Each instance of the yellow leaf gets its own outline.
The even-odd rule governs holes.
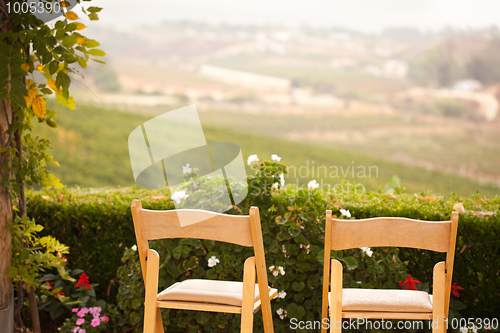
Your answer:
[[[68,108],[73,110],[77,108],[76,107],[75,102],[73,97],[69,96],[68,99],[65,99],[62,94],[63,93],[56,93],[57,102],[64,106],[68,107]]]
[[[60,92],[61,90],[62,89],[57,89],[55,82],[55,80],[53,79],[51,80],[47,80],[47,86],[52,89],[52,90],[56,92]]]
[[[66,8],[71,6],[69,2],[64,0],[60,2],[60,6]]]
[[[36,69],[42,73],[43,73],[44,69],[43,65],[40,64],[36,66]]]
[[[70,20],[77,20],[79,18],[76,13],[75,13],[72,11],[68,11],[65,15],[66,18]]]
[[[29,79],[26,80],[26,85],[28,88],[32,85],[33,81]]]
[[[34,100],[38,93],[37,89],[35,88],[33,88],[28,91],[28,96],[26,97],[25,95],[24,99],[25,97],[27,107],[30,108]]]
[[[88,44],[87,43],[84,37],[77,37],[77,44],[82,45]]]
[[[45,116],[47,109],[46,105],[46,101],[40,96],[37,96],[34,100],[32,106],[33,111],[39,118],[43,118]]]
[[[25,63],[21,65],[21,67],[24,71],[29,72],[29,64]]]
[[[76,22],[77,26],[76,30],[82,30],[86,28],[87,27],[83,24],[81,23],[77,23]]]

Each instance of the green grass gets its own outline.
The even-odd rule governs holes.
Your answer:
[[[387,183],[393,175],[398,175],[402,180],[402,185],[410,192],[432,191],[445,194],[452,192],[462,195],[470,195],[479,190],[482,195],[493,196],[499,193],[498,189],[488,185],[480,185],[474,181],[453,176],[385,161],[367,154],[341,148],[287,141],[274,137],[258,134],[252,134],[242,130],[216,126],[204,120],[208,116],[202,114],[205,135],[208,141],[223,141],[236,143],[240,146],[245,159],[252,154],[257,154],[260,159],[270,159],[271,154],[278,154],[293,173],[286,178],[287,183],[307,184],[310,179],[334,185],[342,182],[342,171],[348,170],[345,180],[361,184],[368,189],[375,189]],[[53,130],[47,126],[38,126],[35,133],[50,139],[54,148],[53,155],[61,166],[50,168],[66,185],[88,187],[117,186],[129,186],[134,184],[128,152],[128,136],[133,129],[152,117],[141,114],[134,114],[90,106],[78,105],[78,109],[73,111],[65,109],[49,102],[50,107],[59,111],[59,128]],[[365,177],[360,177],[362,168],[365,168]],[[338,178],[333,173],[336,167],[338,172]],[[352,173],[352,166],[356,167],[354,177]],[[371,177],[367,176],[371,169]],[[251,119],[245,119],[251,124]],[[321,174],[318,176],[318,166]],[[302,178],[298,171],[302,171]]]

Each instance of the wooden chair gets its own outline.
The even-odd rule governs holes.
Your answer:
[[[322,318],[328,318],[328,308],[330,304],[330,318],[329,322],[330,332],[341,332],[343,318],[432,320],[433,333],[442,333],[446,332],[445,320],[448,315],[458,221],[458,212],[453,212],[450,221],[434,222],[392,217],[352,220],[332,219],[332,211],[326,213]],[[405,247],[429,250],[446,253],[446,261],[435,264],[433,272],[433,296],[423,291],[405,290],[355,289],[343,288],[343,268],[341,263],[333,258],[330,262],[330,254],[331,250],[345,250],[360,247]],[[331,262],[331,293],[329,293],[329,282],[330,264]],[[326,327],[322,327],[322,333],[326,333]]]
[[[164,308],[233,313],[241,314],[241,332],[253,332],[253,316],[262,306],[262,313],[265,333],[273,333],[272,312],[270,302],[277,294],[277,290],[268,287],[267,274],[259,212],[257,207],[251,207],[249,216],[238,216],[221,214],[200,210],[180,210],[156,211],[143,209],[140,200],[134,200],[131,206],[139,256],[146,289],[144,323],[144,333],[164,333],[160,310]],[[254,257],[247,258],[244,264],[244,273],[243,282],[236,282],[205,280],[187,280],[176,283],[158,294],[159,255],[155,250],[149,249],[148,241],[165,238],[193,238],[220,241],[254,248]],[[258,284],[255,283],[256,271]],[[185,221],[196,221],[190,223]]]

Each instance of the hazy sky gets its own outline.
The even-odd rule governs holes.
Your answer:
[[[154,23],[158,23],[164,20],[192,20],[219,23],[251,23],[298,26],[302,25],[347,27],[368,32],[375,32],[389,26],[405,26],[436,30],[448,26],[464,28],[472,27],[500,26],[500,0],[305,0],[165,0],[94,0],[83,4],[97,5],[105,9],[100,13],[101,21],[99,25],[115,25],[130,26]]]

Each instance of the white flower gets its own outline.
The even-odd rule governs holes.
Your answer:
[[[281,266],[276,267],[273,265],[274,266],[270,266],[269,269],[276,278],[281,272],[281,275],[285,275],[285,272],[283,267]]]
[[[308,189],[311,190],[317,189],[319,186],[319,185],[316,180],[311,180],[308,184]]]
[[[185,199],[189,197],[190,196],[185,194],[187,193],[183,190],[184,191],[177,191],[172,194],[171,199],[175,201],[178,204],[180,204],[182,199]]]
[[[282,172],[279,177],[280,177],[280,185],[283,187],[285,184],[284,174]]]
[[[460,330],[461,333],[468,333],[468,328],[466,327],[461,327]]]
[[[259,160],[259,159],[255,153],[254,155],[250,155],[247,160],[247,164],[250,165],[252,165],[252,163],[260,161]]]
[[[306,245],[308,246],[301,244],[299,245],[300,249],[304,249],[302,248],[306,249],[308,255],[310,251],[310,245]]]
[[[183,172],[183,174],[186,174],[192,172],[192,167],[191,169],[189,162],[186,166],[182,166]]]
[[[134,251],[137,251],[137,245],[134,245],[130,248]]]
[[[473,333],[477,333],[477,329],[474,325],[472,329]]]
[[[220,263],[219,259],[218,259],[214,256],[213,256],[208,259],[208,267],[213,267],[217,265],[219,263]]]
[[[287,293],[284,291],[280,291],[277,295],[277,297],[283,299],[285,298]]]
[[[287,311],[282,308],[279,308],[276,312],[282,320],[286,317],[287,313]]]
[[[278,190],[279,186],[279,183],[275,182],[277,183],[275,183],[271,186],[271,190]]]
[[[279,155],[273,154],[272,153],[271,158],[273,161],[280,161],[281,159],[281,157],[277,156]]]
[[[348,218],[352,217],[351,216],[351,214],[349,210],[341,209],[340,208],[340,213]]]
[[[360,249],[364,252],[370,257],[372,257],[373,253],[373,251],[369,248],[371,247],[360,247],[362,248],[358,248]]]

